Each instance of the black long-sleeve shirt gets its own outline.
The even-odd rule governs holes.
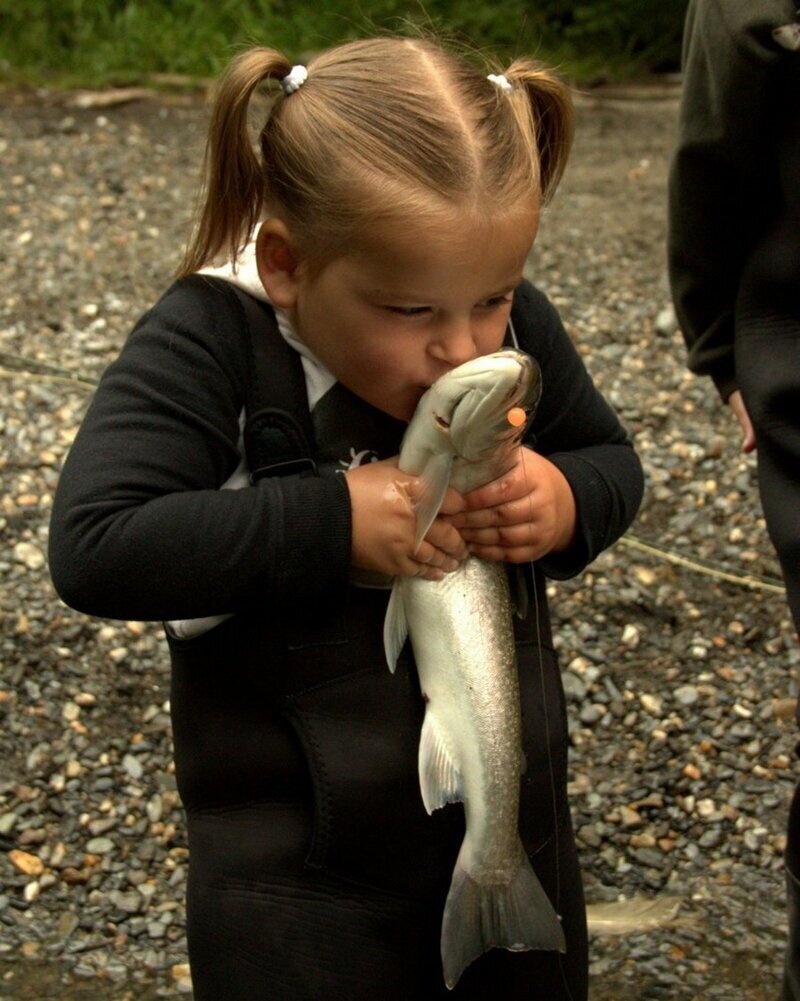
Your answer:
[[[222,283],[194,277],[178,282],[139,320],[118,359],[106,371],[65,464],[55,499],[50,530],[50,569],[56,588],[66,603],[94,615],[149,620],[188,618],[235,611],[259,595],[274,605],[302,603],[310,607],[348,584],[350,553],[350,500],[344,476],[269,478],[240,490],[219,490],[239,463],[239,420],[245,399],[247,349],[231,294]],[[574,575],[623,532],[635,515],[642,496],[642,470],[626,433],[594,385],[554,309],[542,294],[525,282],[515,294],[512,318],[521,348],[536,357],[543,372],[543,395],[532,428],[537,450],[554,462],[567,477],[577,501],[577,535],[571,550],[542,560],[544,571],[557,578]],[[402,425],[398,424],[392,455],[399,450]]]

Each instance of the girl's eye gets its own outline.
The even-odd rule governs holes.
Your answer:
[[[509,304],[513,301],[513,295],[505,295],[501,296],[497,296],[478,304],[483,308],[496,308],[504,305]]]
[[[421,306],[415,307],[386,306],[388,311],[395,314],[408,317],[420,315],[429,311],[429,307]]]
[[[432,312],[431,307],[425,306],[414,306],[408,307],[391,305],[383,308],[394,314],[406,317],[414,317]],[[511,303],[513,299],[513,293],[508,295],[496,296],[478,303],[475,308],[480,309],[495,309]]]

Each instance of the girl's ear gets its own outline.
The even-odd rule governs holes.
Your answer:
[[[283,222],[276,218],[269,218],[261,224],[256,241],[256,259],[259,276],[267,296],[272,304],[283,309],[291,309],[295,306],[297,295],[297,278],[296,274],[298,262],[292,246],[289,230]]]

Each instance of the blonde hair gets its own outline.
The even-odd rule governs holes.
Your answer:
[[[234,261],[265,211],[282,217],[302,253],[319,262],[336,256],[337,246],[382,218],[401,217],[409,212],[469,209],[486,214],[529,205],[532,211],[551,197],[563,173],[572,140],[573,114],[568,87],[531,58],[518,58],[503,72],[513,89],[507,94],[468,60],[423,38],[375,38],[348,43],[321,53],[308,62],[308,79],[296,93],[286,96],[276,87],[271,107],[259,137],[260,157],[253,150],[247,124],[251,94],[265,81],[280,82],[293,68],[286,56],[267,48],[256,48],[235,57],[222,78],[215,97],[206,151],[203,207],[179,274],[193,273],[224,252]]]

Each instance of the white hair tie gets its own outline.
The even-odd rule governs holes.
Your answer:
[[[281,87],[285,95],[289,96],[297,91],[306,81],[308,77],[308,71],[306,67],[302,65],[294,65],[291,70],[281,81]]]
[[[504,74],[488,74],[487,79],[499,89],[505,93],[511,93],[514,89],[512,85]]]

